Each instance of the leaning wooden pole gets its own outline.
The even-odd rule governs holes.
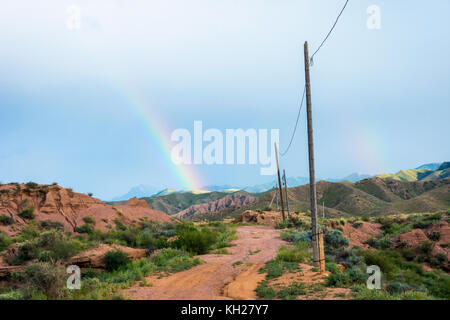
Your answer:
[[[277,167],[278,180],[280,199],[281,204],[282,220],[285,221],[284,205],[283,200],[283,194],[282,189],[280,172],[279,165],[278,155],[277,146],[275,142],[275,151]]]
[[[308,43],[305,41],[304,48],[305,78],[306,99],[307,105],[307,121],[308,141],[309,163],[310,187],[310,204],[311,212],[312,232],[312,236],[313,258],[315,266],[320,266],[320,259],[321,261],[319,246],[319,239],[317,219],[316,191],[315,180],[314,155],[313,135],[312,116],[311,90],[310,81],[310,69],[309,60]]]
[[[290,217],[290,213],[288,199],[287,186],[285,170],[283,168],[283,171],[284,187],[285,191],[286,207],[288,219]]]

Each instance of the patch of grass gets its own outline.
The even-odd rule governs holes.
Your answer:
[[[279,285],[271,286],[267,280],[264,280],[260,282],[255,290],[256,293],[259,298],[265,300],[271,300],[277,298],[284,300],[293,300],[297,298],[297,296],[307,294],[307,292],[305,284],[301,282],[293,282],[287,286],[283,286]]]
[[[238,266],[244,263],[242,261],[238,261],[236,262],[235,262],[231,265],[234,267]]]
[[[430,296],[427,293],[423,292],[412,291],[408,291],[400,293],[392,294],[388,291],[384,289],[376,290],[372,290],[368,289],[365,285],[358,285],[360,286],[355,286],[352,290],[353,299],[358,300],[430,300],[434,298]]]
[[[272,300],[276,295],[274,288],[270,287],[267,280],[264,280],[260,282],[255,290],[256,293],[259,298],[265,300]]]
[[[277,259],[281,261],[288,262],[305,262],[308,256],[307,247],[308,249],[308,244],[304,242],[299,242],[292,246],[281,246],[277,254]]]
[[[225,248],[221,248],[216,250],[213,252],[216,254],[233,254]]]
[[[307,293],[305,284],[301,282],[295,282],[288,285],[289,286],[279,288],[276,293],[276,297],[281,299],[284,300],[293,300],[297,298],[297,296],[301,295],[305,295]]]
[[[156,255],[151,258],[151,260],[157,267],[157,271],[174,272],[178,272],[189,269],[192,267],[202,263],[202,262],[199,258],[195,258],[187,252],[177,249],[167,248],[159,251]]]
[[[309,243],[304,242],[300,242],[290,246],[282,246],[279,251],[276,258],[266,263],[264,268],[261,268],[260,272],[267,272],[266,279],[271,279],[278,278],[286,272],[296,272],[301,269],[299,265],[300,262],[305,262],[309,257]]]

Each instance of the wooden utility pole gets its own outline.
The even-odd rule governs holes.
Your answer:
[[[287,186],[285,170],[283,168],[283,175],[285,191],[286,206],[288,218],[290,217],[290,212],[289,208],[288,199]]]
[[[325,219],[325,214],[324,205],[324,201],[323,203],[323,219]]]
[[[315,266],[320,266],[320,261],[325,257],[320,257],[319,244],[319,239],[317,219],[316,189],[315,182],[314,153],[313,137],[312,114],[312,110],[311,96],[309,55],[307,42],[305,42],[304,47],[305,78],[306,99],[307,105],[307,121],[308,141],[309,163],[310,187],[310,205],[311,211],[312,233],[313,261]]]
[[[285,221],[284,205],[283,200],[282,188],[281,183],[281,179],[279,166],[278,155],[277,146],[275,142],[275,151],[277,167],[278,180],[279,188],[280,200],[281,204],[282,220]]]

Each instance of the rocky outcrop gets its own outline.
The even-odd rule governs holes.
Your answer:
[[[415,229],[411,231],[406,233],[401,234],[395,239],[395,243],[404,247],[413,248],[414,248],[425,242],[429,241],[428,237],[426,235],[423,231],[422,229]]]
[[[95,228],[102,230],[107,230],[107,226],[114,223],[114,219],[120,219],[122,223],[127,224],[137,221],[141,219],[146,219],[159,222],[173,222],[173,219],[166,214],[160,211],[151,209],[145,201],[134,198],[129,200],[126,204],[114,206],[108,205],[100,200],[85,194],[77,193],[71,190],[55,185],[46,186],[42,185],[37,185],[29,186],[22,184],[10,184],[0,186],[0,215],[3,214],[12,218],[15,222],[10,225],[0,225],[0,231],[4,231],[11,235],[21,230],[29,221],[25,218],[18,215],[23,209],[34,207],[34,220],[41,221],[49,220],[53,222],[59,222],[67,231],[73,231],[78,227],[85,223],[83,219],[89,216],[95,221]]]
[[[114,250],[120,250],[125,253],[131,260],[136,260],[147,257],[147,249],[137,249],[123,246],[119,245],[110,245],[102,244],[95,248],[84,251],[66,261],[64,265],[76,265],[83,268],[105,268],[104,258],[107,252]],[[0,278],[5,277],[9,275],[14,272],[18,272],[23,270],[25,265],[13,266],[8,265],[0,255]]]
[[[377,236],[381,231],[380,229],[381,225],[377,223],[371,222],[362,222],[360,226],[356,227],[350,223],[346,223],[343,227],[343,234],[349,241],[349,246],[352,247],[369,248],[370,246],[366,244],[366,241],[372,238]]]
[[[254,224],[262,223],[267,224],[273,226],[278,222],[282,221],[282,217],[280,212],[272,211],[266,211],[258,212],[260,211],[247,210],[234,219],[233,223],[256,223]]]
[[[122,246],[118,245],[111,245],[101,244],[99,247],[85,251],[69,259],[67,263],[69,265],[77,265],[80,267],[101,268],[105,268],[104,258],[107,252],[114,250],[120,250],[128,255],[129,259],[136,260],[147,256],[147,249],[136,249]]]
[[[176,217],[181,218],[193,217],[196,215],[210,214],[213,215],[218,213],[228,208],[239,208],[246,205],[256,202],[257,198],[248,194],[244,193],[236,192],[217,200],[205,203],[193,205],[175,215]]]

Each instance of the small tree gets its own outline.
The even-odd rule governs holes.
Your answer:
[[[103,260],[104,260],[105,266],[108,271],[114,271],[127,264],[132,261],[131,260],[127,254],[122,251],[117,249],[118,250],[113,250],[106,253]]]
[[[30,220],[35,218],[34,211],[34,207],[29,207],[22,210],[22,211],[18,213],[18,216],[22,218],[23,219],[28,219]]]

